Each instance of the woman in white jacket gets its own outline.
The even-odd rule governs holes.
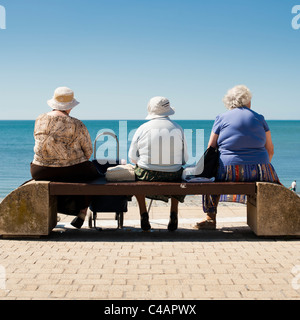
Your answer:
[[[182,166],[187,162],[188,158],[187,147],[184,135],[183,129],[168,117],[176,112],[171,108],[169,100],[163,97],[153,97],[148,104],[148,115],[146,119],[150,120],[138,128],[133,138],[129,152],[129,158],[132,163],[136,164],[135,173],[138,181],[181,181],[182,171]],[[168,226],[168,231],[175,231],[178,226],[178,202],[184,202],[184,196],[151,196],[144,195],[140,196],[136,196],[139,206],[141,217],[141,228],[145,231],[150,230],[151,227],[145,201],[145,197],[167,202],[171,197],[171,205],[170,220]]]

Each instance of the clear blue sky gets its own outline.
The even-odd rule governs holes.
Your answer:
[[[56,87],[65,86],[72,88],[81,104],[74,110],[73,115],[81,119],[145,119],[148,99],[159,94],[168,97],[176,110],[175,119],[214,119],[216,115],[224,111],[222,98],[228,89],[237,84],[245,84],[254,92],[253,108],[268,119],[300,119],[300,86],[299,79],[300,31],[292,28],[292,7],[297,4],[297,0],[216,0],[212,1],[190,0],[0,0],[0,4],[6,8],[7,30],[0,30],[0,119],[34,119],[41,113],[48,112],[47,100],[51,98]]]

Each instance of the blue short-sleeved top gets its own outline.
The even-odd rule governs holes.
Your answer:
[[[228,111],[218,116],[217,117],[213,126],[213,132],[218,135],[218,144],[220,152],[220,163],[224,165],[259,164],[264,164],[269,163],[269,158],[268,153],[265,147],[266,141],[266,132],[270,130],[263,116],[246,107],[240,107]]]

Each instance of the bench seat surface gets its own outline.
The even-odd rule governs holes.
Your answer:
[[[172,182],[143,182],[139,181],[135,182],[107,182],[104,177],[88,183],[75,183],[53,182],[50,183],[50,195],[58,196],[59,195],[124,195],[128,196],[137,195],[186,195],[209,194],[238,194],[255,195],[256,191],[256,182],[224,182],[202,183]]]

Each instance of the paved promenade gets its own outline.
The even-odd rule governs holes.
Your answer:
[[[219,210],[218,231],[199,231],[192,228],[195,222],[204,217],[201,208],[200,197],[188,197],[186,203],[180,206],[180,220],[179,230],[173,233],[167,232],[168,214],[168,207],[163,204],[154,204],[150,214],[150,218],[153,230],[149,232],[142,232],[139,227],[138,212],[135,202],[130,203],[129,212],[125,215],[124,230],[114,230],[116,225],[113,214],[99,214],[97,223],[105,229],[101,232],[90,230],[86,224],[82,230],[76,230],[69,225],[72,218],[62,215],[57,227],[49,237],[38,239],[0,239],[0,300],[13,299],[86,299],[123,300],[157,299],[161,300],[212,299],[300,299],[300,243],[298,238],[257,238],[246,225],[246,207],[242,205],[222,204]]]

